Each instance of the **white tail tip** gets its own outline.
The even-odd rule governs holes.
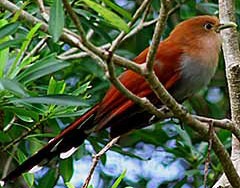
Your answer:
[[[42,167],[38,165],[35,166],[27,172],[31,173],[34,173],[42,169],[44,167]]]
[[[2,188],[5,184],[5,182],[4,181],[0,181],[0,185]]]
[[[48,143],[50,143],[55,139],[53,138],[51,139],[50,139]]]
[[[71,149],[66,152],[61,153],[60,156],[61,159],[65,159],[71,156],[78,148],[72,147]]]

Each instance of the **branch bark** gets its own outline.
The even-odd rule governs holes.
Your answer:
[[[108,52],[105,50],[101,48],[96,47],[92,45],[87,45],[87,47],[83,46],[83,44],[81,40],[78,35],[72,32],[65,28],[64,28],[63,32],[60,38],[61,40],[70,44],[76,47],[85,51],[86,51],[86,48],[102,58],[102,59],[107,60],[108,58]],[[132,61],[122,57],[114,54],[113,57],[113,61],[118,65],[123,66],[136,72],[140,73],[141,71],[141,67]],[[40,28],[43,32],[48,33],[48,26],[46,23],[39,19],[33,16],[27,12],[23,10],[22,10],[20,14],[20,18],[31,24],[35,25],[37,23],[42,23],[41,27]],[[14,4],[7,0],[0,0],[0,6],[7,10],[11,12],[15,12],[19,10],[20,8]]]
[[[103,155],[112,147],[113,147],[114,144],[116,144],[120,137],[121,136],[119,136],[115,138],[110,141],[100,152],[93,156],[93,161],[88,175],[85,181],[83,186],[81,187],[83,188],[87,188],[91,179],[95,169],[102,155]]]
[[[237,30],[235,29],[229,29],[221,32],[223,40],[223,50],[226,67],[227,80],[228,84],[229,94],[231,110],[232,120],[234,123],[235,127],[239,132],[240,126],[240,102],[239,98],[240,92],[240,86],[239,88],[240,82],[240,54],[238,41]],[[221,22],[231,21],[235,21],[235,7],[234,0],[229,0],[227,1],[223,0],[219,0],[219,14]],[[232,139],[232,146],[231,159],[233,162],[235,167],[240,175],[240,142],[233,134]],[[214,186],[214,188],[223,187],[231,187],[227,179],[225,173]]]

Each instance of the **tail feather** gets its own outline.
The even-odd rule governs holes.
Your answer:
[[[36,154],[29,158],[20,165],[14,170],[1,180],[1,182],[7,182],[13,180],[19,176],[23,173],[28,171],[32,169],[37,165],[42,162],[51,160],[54,157],[62,153],[64,153],[72,149],[77,147],[82,144],[84,140],[88,137],[88,136],[90,132],[85,130],[90,130],[93,126],[93,124],[94,116],[98,108],[98,105],[94,107],[70,125],[56,137],[49,142],[46,146],[39,150]]]

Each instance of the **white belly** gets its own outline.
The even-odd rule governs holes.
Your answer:
[[[173,97],[179,101],[181,101],[192,95],[208,84],[213,76],[215,72],[216,68],[215,66],[209,66],[204,64],[197,60],[197,61],[187,56],[183,56],[182,58],[181,73],[181,79],[178,81],[176,83],[170,91],[170,92],[173,96]]]

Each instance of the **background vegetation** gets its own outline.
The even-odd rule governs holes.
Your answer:
[[[59,37],[63,26],[75,32],[75,27],[68,15],[64,13],[61,2],[57,0],[45,0],[44,4],[47,12],[50,16],[49,29],[51,36],[39,30],[40,24],[32,25],[20,19],[19,12],[13,13],[1,8],[0,19],[0,152],[1,156],[0,167],[0,175],[3,175],[30,156],[55,136],[65,127],[103,98],[107,89],[110,85],[101,68],[92,58],[83,55],[78,58],[64,53],[72,49],[72,45],[61,41]],[[203,142],[196,133],[189,128],[182,125],[175,119],[168,119],[150,127],[130,133],[120,140],[119,145],[112,147],[112,152],[102,157],[93,181],[93,187],[111,187],[116,178],[126,169],[126,174],[119,187],[127,186],[156,188],[154,187],[195,188],[202,186],[204,175],[203,171],[207,153],[207,142]],[[78,150],[73,156],[65,160],[56,159],[52,161],[41,171],[34,178],[32,174],[24,174],[24,180],[17,180],[11,187],[71,187],[70,183],[77,187],[81,186],[84,179],[81,175],[87,174],[91,163],[91,155],[101,149],[108,141],[108,131],[106,130],[98,134],[90,136],[86,142]],[[116,0],[111,3],[106,0],[92,1],[100,5],[104,3],[106,8],[120,18],[110,17],[93,6],[89,2],[90,1],[70,1],[81,21],[86,31],[90,33],[94,31],[90,38],[91,42],[98,46],[111,43],[121,30],[127,30],[126,23],[131,20],[133,14],[143,1],[135,0]],[[230,118],[228,94],[224,72],[224,62],[221,54],[218,70],[209,86],[183,103],[191,113],[219,119]],[[177,23],[194,16],[209,14],[218,16],[218,3],[214,0],[190,0],[182,1],[178,0],[172,4],[177,7],[168,19],[162,39],[166,38]],[[150,44],[155,24],[151,24],[123,42],[116,53],[131,60]],[[222,168],[215,154],[211,153],[210,169],[207,180],[209,187],[217,180],[222,172]],[[34,16],[43,19],[37,1],[26,1],[14,0],[13,3]],[[158,0],[153,0],[145,21],[151,20],[157,17],[160,4]],[[231,133],[224,130],[217,130],[218,135],[226,148],[230,149],[231,143]],[[240,1],[236,1],[236,8],[237,22],[240,22]],[[117,73],[119,74],[124,70],[118,66]],[[77,49],[73,54],[80,53]],[[115,21],[122,20],[116,24]],[[149,174],[144,173],[145,169]],[[165,174],[168,170],[169,174]]]

